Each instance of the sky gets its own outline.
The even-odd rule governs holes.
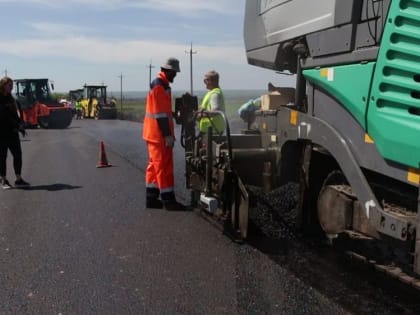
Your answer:
[[[172,85],[173,90],[191,91],[191,61],[192,57],[192,92],[205,89],[203,81],[204,72],[215,69],[220,75],[220,84],[223,89],[246,89],[265,90],[269,81],[277,85],[293,86],[291,79],[270,70],[248,65],[243,40],[243,24],[245,0],[50,0],[0,0],[0,25],[2,32],[0,44],[0,76],[8,75],[14,79],[33,78],[48,78],[54,82],[55,91],[60,92],[80,88],[85,84],[105,84],[112,91],[133,91],[148,91],[149,77],[154,78],[167,57],[177,57],[180,61],[181,71]]]

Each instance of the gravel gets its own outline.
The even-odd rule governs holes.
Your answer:
[[[261,232],[266,236],[272,239],[293,239],[297,236],[294,229],[297,213],[296,207],[298,202],[298,185],[295,183],[289,183],[267,193],[265,193],[260,187],[248,187],[251,201],[250,214],[249,212],[250,219]]]

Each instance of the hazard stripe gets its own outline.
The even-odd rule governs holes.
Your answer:
[[[165,118],[170,118],[168,113],[158,113],[154,114],[146,112],[145,115],[148,118],[154,119]]]
[[[158,187],[157,183],[146,183],[146,188],[158,188]]]
[[[160,189],[161,195],[162,193],[166,193],[173,192],[174,191],[174,187],[166,187],[168,188]]]

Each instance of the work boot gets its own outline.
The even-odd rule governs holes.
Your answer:
[[[186,207],[182,204],[178,202],[175,200],[166,200],[168,201],[163,201],[163,207],[165,210],[172,211],[185,211],[186,209]]]
[[[162,209],[163,208],[163,204],[159,199],[153,198],[146,198],[146,208]]]
[[[162,202],[158,199],[159,197],[159,189],[154,187],[147,187],[146,190],[146,208],[162,209],[164,207],[163,206]]]

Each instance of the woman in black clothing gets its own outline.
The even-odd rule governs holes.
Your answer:
[[[8,150],[10,150],[13,156],[13,165],[16,177],[15,186],[26,186],[30,184],[23,180],[21,176],[22,162],[22,153],[19,135],[19,131],[24,137],[26,133],[18,111],[17,104],[11,93],[13,86],[13,80],[8,77],[3,77],[0,81],[0,183],[3,189],[12,188],[6,177],[6,163]]]

